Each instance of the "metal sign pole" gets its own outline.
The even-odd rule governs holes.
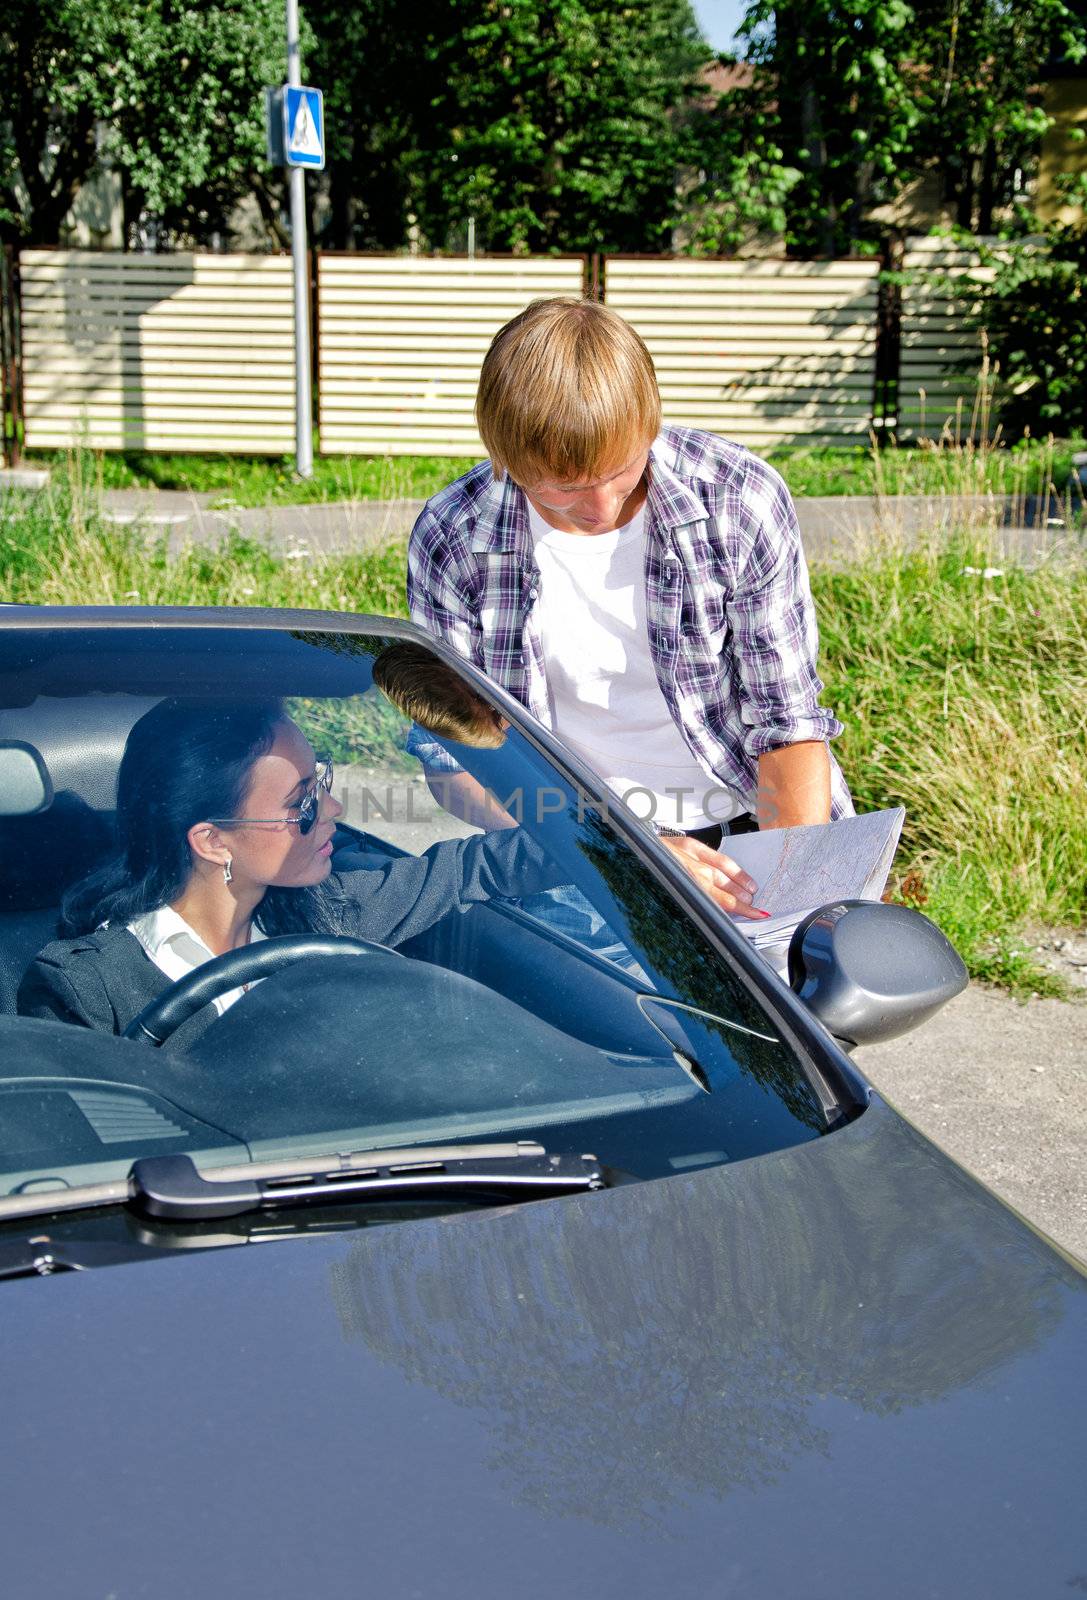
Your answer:
[[[309,479],[313,474],[312,399],[309,317],[309,292],[305,205],[305,174],[302,167],[291,166],[289,182],[293,275],[295,343],[296,419],[296,470],[299,477]],[[298,0],[286,0],[287,54],[287,83],[292,86],[301,86]]]

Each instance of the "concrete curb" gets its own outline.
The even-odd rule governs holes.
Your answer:
[[[49,469],[25,467],[19,467],[0,467],[0,492],[11,489],[23,492],[37,492],[47,487],[49,480]]]

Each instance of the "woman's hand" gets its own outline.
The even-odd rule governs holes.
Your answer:
[[[724,910],[754,919],[766,917],[770,914],[755,907],[752,900],[758,885],[733,860],[690,836],[662,836],[660,841],[673,852],[696,883]]]

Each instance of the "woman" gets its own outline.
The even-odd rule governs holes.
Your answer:
[[[318,761],[306,737],[277,702],[221,709],[166,699],[138,721],[129,733],[117,781],[118,857],[67,894],[57,940],[40,951],[21,981],[18,1012],[120,1033],[147,1004],[204,961],[268,936],[307,932],[343,934],[395,945],[427,929],[448,911],[493,897],[529,894],[560,880],[522,829],[436,844],[419,857],[373,858],[361,851],[343,851],[333,872],[333,833],[343,807],[331,795],[331,763]],[[235,989],[182,1027],[174,1037],[181,1043],[241,997]]]

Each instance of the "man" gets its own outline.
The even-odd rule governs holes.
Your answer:
[[[821,822],[853,811],[848,790],[827,745],[841,725],[818,704],[817,630],[792,501],[778,474],[744,448],[699,430],[663,427],[654,367],[643,341],[618,314],[593,301],[538,300],[498,332],[482,365],[476,419],[490,458],[427,502],[409,543],[409,601],[413,618],[483,669],[577,751],[611,788],[654,825],[697,882],[725,909],[756,916],[751,879],[716,848],[724,836],[749,829]],[[414,746],[425,766],[455,789],[456,767],[439,745],[420,740]]]

